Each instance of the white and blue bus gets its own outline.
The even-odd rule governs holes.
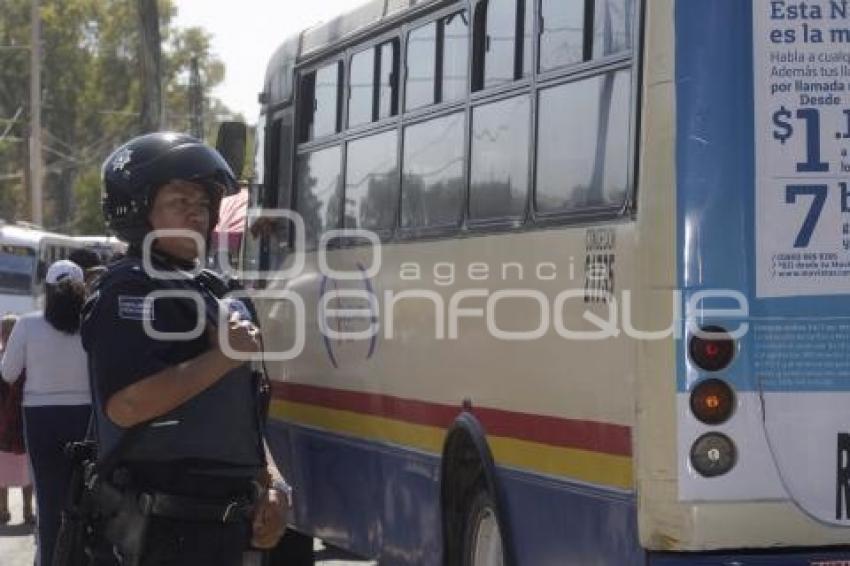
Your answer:
[[[20,315],[40,308],[44,292],[44,279],[48,265],[58,260],[66,259],[73,250],[81,246],[73,237],[43,230],[39,227],[25,223],[6,223],[0,220],[0,314],[11,313]]]
[[[241,265],[272,300],[257,297],[274,388],[270,443],[295,488],[294,530],[388,565],[638,566],[643,565],[839,566],[850,563],[850,143],[850,2],[824,0],[378,0],[286,41],[270,61],[263,90],[254,215],[300,215],[305,224],[281,222],[273,233],[246,242]]]

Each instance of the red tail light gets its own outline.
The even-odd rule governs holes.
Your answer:
[[[735,342],[724,329],[716,326],[709,326],[701,329],[701,335],[693,335],[690,340],[689,347],[690,358],[697,367],[706,371],[718,371],[727,367],[733,359],[735,351]]]

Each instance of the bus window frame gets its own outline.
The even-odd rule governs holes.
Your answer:
[[[618,57],[603,65],[584,66],[579,70],[572,70],[567,73],[563,72],[545,81],[538,82],[533,94],[535,113],[532,125],[534,129],[532,149],[535,161],[532,168],[534,177],[530,194],[531,200],[529,204],[532,222],[539,225],[566,224],[584,222],[601,222],[618,218],[627,215],[632,211],[637,177],[635,169],[639,140],[639,132],[635,131],[635,113],[639,111],[639,93],[635,92],[637,87],[635,79],[636,70],[633,58]],[[542,212],[537,209],[536,204],[538,170],[537,165],[537,157],[539,145],[539,116],[540,94],[545,90],[628,69],[631,74],[630,94],[629,129],[628,137],[629,143],[626,190],[622,203],[616,206],[598,207],[591,206],[550,212]]]
[[[371,32],[364,32],[342,42],[335,48],[311,56],[293,70],[297,83],[292,102],[295,112],[295,138],[292,151],[291,184],[294,192],[297,173],[295,163],[300,156],[336,145],[342,145],[342,185],[346,182],[348,142],[388,131],[394,127],[398,130],[398,151],[399,199],[395,229],[381,235],[381,242],[400,243],[483,236],[493,233],[518,233],[576,225],[614,223],[635,218],[639,175],[641,89],[644,46],[645,0],[634,0],[633,45],[631,49],[592,59],[592,33],[586,34],[590,56],[588,60],[551,69],[544,72],[539,71],[541,0],[524,0],[533,2],[531,70],[521,79],[476,91],[472,91],[474,70],[475,12],[478,2],[455,2],[432,10],[427,7],[413,13],[408,21],[392,19]],[[536,211],[539,98],[541,90],[590,77],[626,69],[631,72],[627,190],[623,201],[619,206],[585,208],[546,213]],[[508,99],[523,94],[530,96],[530,116],[529,187],[525,214],[520,222],[517,218],[495,218],[472,220],[469,213],[470,200],[472,113],[475,107]],[[460,220],[457,225],[427,228],[402,228],[401,223],[401,184],[404,168],[404,131],[406,127],[446,116],[459,111],[464,112],[464,195]],[[466,9],[469,17],[467,96],[461,99],[431,104],[409,111],[405,109],[406,100],[408,36],[409,32]],[[399,41],[398,114],[348,129],[348,98],[350,57],[367,49],[372,49],[395,38]],[[299,141],[302,76],[341,59],[343,63],[342,126],[340,132],[305,142]],[[339,247],[355,247],[363,244],[355,242],[340,242]],[[279,104],[268,111],[281,110]]]
[[[377,47],[394,40],[398,42],[398,49],[396,98],[396,114],[391,116],[345,128],[341,133],[346,140],[365,132],[377,130],[392,124],[399,124],[404,113],[402,109],[404,84],[406,78],[405,67],[403,58],[406,53],[405,41],[400,30],[393,31],[371,36],[367,40],[348,47],[341,53],[349,64],[346,70],[345,95],[345,109],[344,124],[349,124],[349,115],[348,102],[350,95],[350,73],[351,61],[354,56],[368,50],[376,50],[376,57],[380,57]],[[299,148],[311,142],[297,144]]]
[[[297,68],[295,72],[297,77],[297,91],[294,95],[293,100],[295,112],[298,118],[295,133],[296,145],[313,144],[331,138],[343,137],[346,131],[348,103],[347,95],[348,75],[348,67],[345,52],[337,52],[331,57],[323,58],[307,66]],[[317,75],[319,70],[334,65],[338,65],[338,73],[336,129],[334,133],[316,136],[306,141],[300,141],[304,132],[306,113],[301,110],[304,103],[303,94],[303,82],[307,76],[313,73]],[[314,87],[313,98],[314,102],[316,96]],[[315,108],[311,116],[315,119]],[[274,112],[279,112],[280,108],[276,108]],[[282,107],[286,107],[285,103]]]
[[[497,94],[475,100],[471,105],[467,126],[468,132],[466,198],[464,211],[465,227],[471,231],[506,231],[520,229],[531,221],[531,212],[533,208],[533,195],[534,191],[536,144],[532,142],[535,131],[535,98],[533,89],[527,84],[524,88],[501,89]],[[522,215],[512,217],[506,216],[477,219],[472,218],[470,208],[471,204],[472,148],[472,134],[474,109],[509,100],[527,95],[529,99],[529,141],[526,201]]]
[[[591,33],[584,36],[584,58],[582,62],[562,65],[545,71],[540,71],[540,46],[542,30],[542,0],[532,0],[534,4],[533,47],[534,51],[533,64],[534,71],[531,75],[532,89],[532,180],[529,193],[529,224],[543,228],[574,224],[615,222],[623,218],[636,218],[637,187],[640,144],[640,126],[642,71],[642,62],[644,51],[644,40],[645,0],[634,0],[634,16],[632,34],[634,43],[631,49],[593,59],[593,26],[595,11],[588,17],[588,4],[592,9],[595,3],[585,1],[585,26],[590,26]],[[539,144],[539,100],[541,91],[571,82],[625,69],[629,69],[631,73],[629,123],[629,145],[627,169],[627,189],[621,206],[601,207],[586,207],[578,209],[544,213],[536,210],[537,178],[537,156]]]
[[[460,1],[450,4],[441,9],[429,13],[424,16],[406,22],[400,29],[402,36],[401,70],[402,78],[402,97],[399,104],[399,114],[407,119],[414,118],[434,112],[438,112],[448,107],[467,105],[472,84],[473,58],[472,54],[474,33],[471,2]],[[435,90],[440,92],[440,97],[435,91],[435,102],[412,109],[407,109],[407,84],[408,68],[407,64],[408,46],[408,41],[410,33],[432,23],[437,26],[436,41]],[[469,32],[467,40],[467,60],[466,97],[447,101],[442,99],[442,74],[444,47],[441,43],[440,20],[466,10],[469,18]]]
[[[302,148],[298,148],[294,156],[291,169],[292,182],[291,187],[291,196],[288,209],[298,213],[298,197],[297,199],[298,188],[297,184],[298,178],[298,161],[301,157],[335,147],[340,147],[340,162],[339,185],[337,189],[340,193],[340,197],[344,199],[345,175],[347,160],[347,139],[340,140],[338,139],[334,142],[325,143],[302,150]],[[332,229],[340,229],[344,220],[344,215],[345,211],[344,206],[340,206],[339,216],[337,220],[337,227]],[[317,242],[311,242],[305,239],[305,252],[315,251]],[[286,245],[291,249],[294,244],[293,242],[294,234],[288,232]],[[329,243],[325,248],[332,249],[341,245],[337,239]]]
[[[486,86],[487,37],[489,37],[487,23],[487,11],[490,7],[490,3],[498,0],[475,0],[471,3],[472,19],[472,27],[473,45],[471,53],[472,62],[469,89],[472,95],[483,93],[491,94],[519,82],[528,83],[536,70],[534,64],[536,60],[535,33],[538,23],[537,11],[540,0],[511,0],[514,4],[515,9],[513,57],[513,79],[492,85]],[[531,68],[524,68],[524,59],[525,15],[525,10],[528,3],[532,3],[531,28],[531,36],[532,53]]]
[[[396,233],[401,241],[415,240],[423,238],[438,237],[450,237],[463,230],[467,217],[469,189],[468,185],[469,175],[470,117],[468,104],[453,105],[441,108],[438,112],[434,112],[405,121],[402,125],[399,144],[402,150],[401,160],[399,162],[400,187],[399,194],[398,213],[396,221]],[[405,142],[404,133],[407,128],[423,124],[450,116],[456,114],[462,114],[464,118],[463,143],[463,169],[464,185],[462,193],[462,200],[456,223],[425,227],[403,227],[401,224],[404,169],[403,153]]]
[[[403,128],[397,124],[387,123],[384,127],[362,130],[346,138],[343,143],[343,164],[345,168],[341,170],[342,180],[342,192],[343,206],[341,207],[342,217],[339,224],[344,230],[344,221],[347,180],[348,148],[350,143],[377,136],[393,131],[397,133],[397,170],[398,196],[395,223],[391,229],[382,229],[374,232],[379,238],[382,243],[388,243],[394,241],[400,231],[401,182],[403,177],[402,168],[402,155],[401,150],[403,146]],[[340,247],[356,247],[364,244],[361,238],[355,238],[351,240],[342,239],[336,244]]]

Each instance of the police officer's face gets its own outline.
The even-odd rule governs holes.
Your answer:
[[[210,227],[211,202],[206,191],[200,184],[180,180],[171,182],[158,190],[148,219],[154,230],[186,230],[199,234],[205,240]],[[155,248],[180,259],[195,260],[200,252],[194,239],[180,236],[165,236],[156,239]]]

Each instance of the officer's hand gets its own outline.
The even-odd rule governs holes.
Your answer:
[[[237,313],[232,313],[230,319],[227,324],[227,342],[231,350],[243,353],[255,353],[260,351],[260,331],[257,326],[250,322],[242,320]],[[209,333],[212,347],[222,350],[222,345],[219,341],[219,329],[210,328]]]
[[[268,489],[257,503],[254,514],[252,544],[255,548],[264,549],[273,548],[284,534],[286,527],[286,517],[289,511],[289,507],[285,495],[274,489]]]

